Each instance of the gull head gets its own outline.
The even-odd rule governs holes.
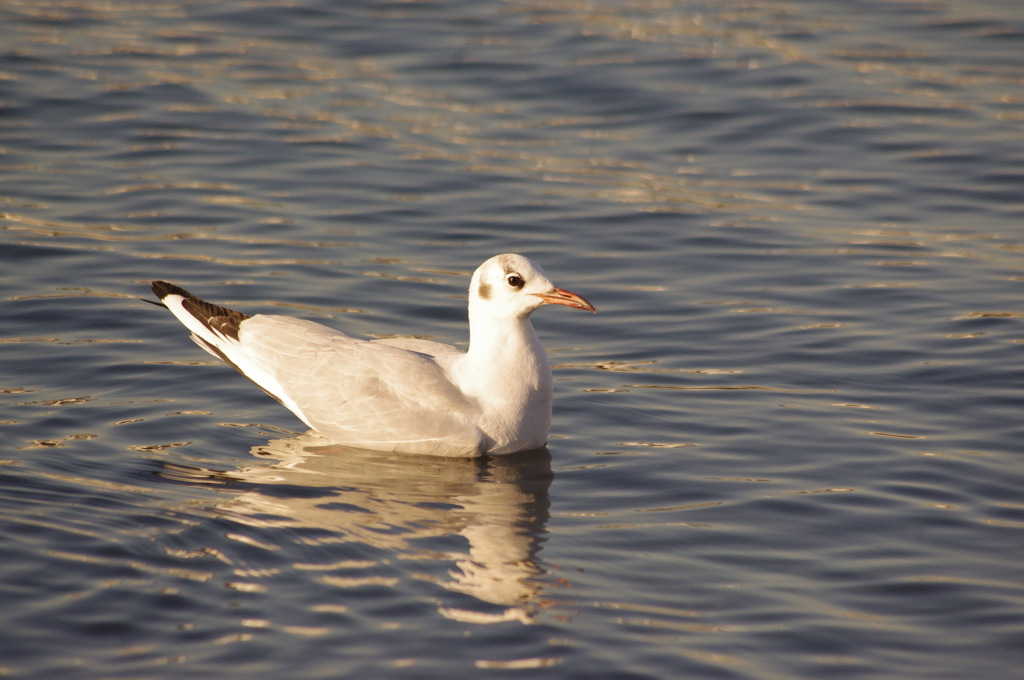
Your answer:
[[[595,312],[595,308],[590,303],[580,296],[554,286],[539,265],[524,256],[516,254],[504,254],[491,257],[474,272],[469,289],[470,315],[480,314],[492,317],[525,318],[544,304],[557,304]]]

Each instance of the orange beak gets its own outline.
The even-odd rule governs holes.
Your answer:
[[[596,313],[596,309],[584,298],[574,293],[561,289],[556,288],[554,292],[549,294],[533,294],[542,299],[547,304],[557,304],[590,311]]]

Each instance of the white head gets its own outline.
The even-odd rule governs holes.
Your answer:
[[[474,272],[469,289],[470,316],[485,316],[493,318],[525,318],[544,304],[558,304],[591,311],[596,311],[592,305],[583,298],[573,293],[555,287],[536,263],[518,254],[502,254],[491,258],[485,262]]]

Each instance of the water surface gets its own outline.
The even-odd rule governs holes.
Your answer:
[[[1024,11],[1014,2],[315,2],[126,3],[58,0],[0,5],[0,653],[1,672],[20,678],[450,678],[1016,678],[1024,661],[1024,424],[1024,76]],[[296,314],[366,338],[409,335],[465,344],[465,290],[474,267],[499,252],[521,252],[541,263],[555,283],[591,299],[598,316],[547,307],[533,316],[555,370],[555,421],[546,451],[476,462],[387,456],[323,446],[283,407],[193,345],[170,314],[139,301],[156,278],[249,313]]]

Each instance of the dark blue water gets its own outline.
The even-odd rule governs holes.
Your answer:
[[[304,2],[128,2],[0,3],[0,673],[19,678],[969,678],[1019,678],[1024,650],[1024,7],[1014,2]],[[480,262],[499,252],[520,252],[540,262],[555,283],[591,299],[598,316],[548,308],[533,317],[555,370],[555,419],[547,451],[480,462],[388,456],[322,447],[287,410],[194,346],[169,313],[141,302],[152,279],[171,280],[212,301],[253,313],[294,314],[363,336],[411,335],[464,344],[467,277]]]

